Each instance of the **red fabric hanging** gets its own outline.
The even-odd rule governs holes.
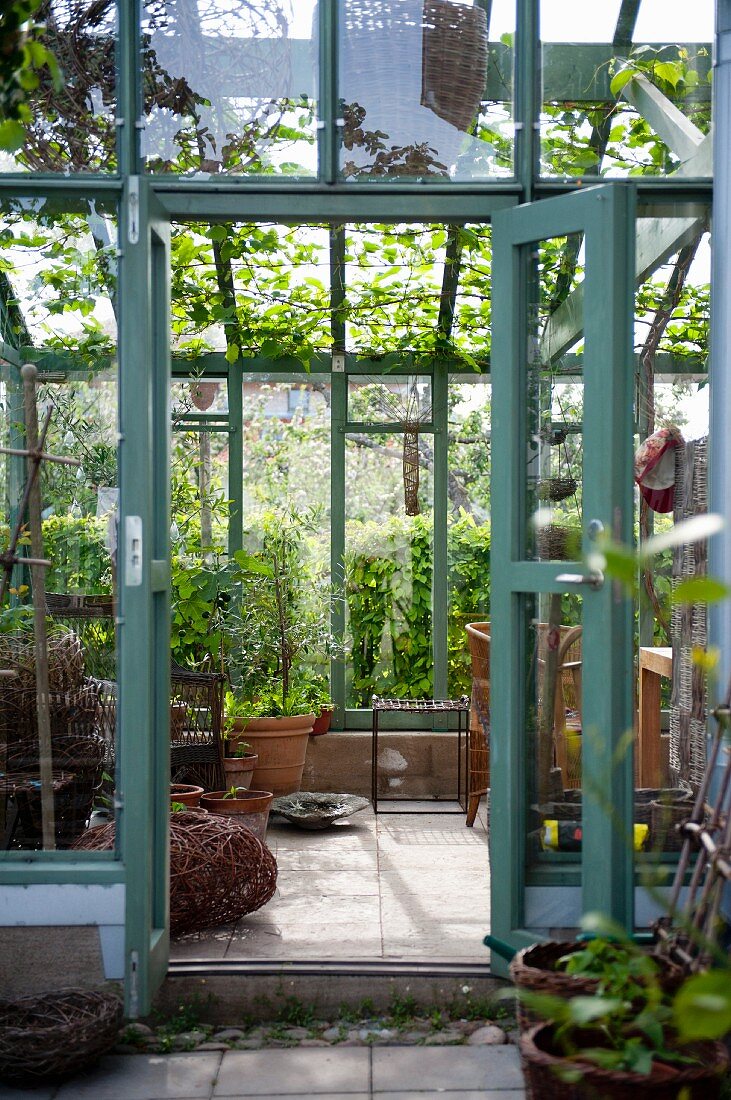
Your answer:
[[[683,445],[684,441],[679,429],[673,425],[658,430],[645,440],[636,451],[634,459],[634,477],[642,495],[651,509],[657,512],[665,513],[673,511],[675,480],[675,458],[674,451],[677,446]]]

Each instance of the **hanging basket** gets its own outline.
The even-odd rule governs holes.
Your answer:
[[[541,480],[538,485],[537,496],[542,500],[548,500],[556,502],[564,500],[575,493],[577,488],[577,481],[572,477],[552,477]]]
[[[403,474],[405,514],[411,516],[420,515],[418,494],[420,479],[418,441],[418,433],[411,431],[405,431],[403,445]]]
[[[577,528],[555,524],[547,524],[539,529],[537,535],[537,549],[540,558],[546,560],[572,560],[574,556],[578,554],[580,542],[580,533]]]

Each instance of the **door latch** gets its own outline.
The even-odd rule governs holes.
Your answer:
[[[584,574],[574,573],[559,574],[555,579],[557,583],[572,587],[587,586],[595,590],[600,589],[604,583],[604,574],[598,570]]]
[[[129,587],[136,587],[142,584],[143,561],[142,546],[142,522],[141,517],[128,515],[125,519],[124,558],[125,568],[125,585]]]

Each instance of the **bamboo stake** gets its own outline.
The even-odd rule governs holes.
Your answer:
[[[40,770],[43,850],[55,850],[55,812],[54,807],[49,698],[49,679],[45,601],[45,574],[43,565],[35,564],[31,567],[34,619],[37,711]],[[29,452],[27,466],[30,489],[28,496],[28,513],[33,557],[37,560],[43,559],[40,480],[38,475],[41,456],[38,444],[38,425],[36,401],[37,368],[27,363],[20,369],[23,381],[26,440]],[[50,416],[50,411],[45,426],[46,432]]]

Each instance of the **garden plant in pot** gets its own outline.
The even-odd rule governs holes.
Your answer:
[[[249,742],[240,740],[235,736],[229,736],[228,730],[224,730],[224,740],[226,752],[224,759],[224,769],[228,788],[233,787],[247,789],[251,787],[254,770],[258,761],[258,755],[251,751],[251,746]]]
[[[253,785],[282,796],[300,789],[308,740],[315,718],[307,688],[307,674],[301,673],[310,661],[320,662],[330,655],[332,643],[330,628],[331,598],[329,586],[315,577],[306,562],[306,535],[315,530],[315,513],[310,510],[302,514],[292,509],[262,516],[259,543],[253,550],[241,550],[234,555],[233,596],[229,607],[227,628],[231,642],[229,673],[233,690],[226,695],[225,710],[230,737],[243,735],[259,758],[253,774]]]
[[[335,705],[331,695],[327,678],[322,675],[312,674],[306,678],[304,686],[309,706],[315,715],[315,719],[311,733],[315,736],[323,735],[329,731]]]
[[[611,939],[600,936],[583,945],[575,945],[559,964],[570,977],[594,984],[593,994],[585,987],[581,995],[565,996],[523,988],[517,991],[525,1013],[520,1049],[529,1096],[542,1100],[588,1100],[595,1097],[610,1100],[644,1094],[660,1099],[702,1100],[720,1096],[721,1079],[728,1069],[729,1057],[725,1046],[717,1040],[728,1030],[731,996],[727,990],[722,1012],[708,1013],[708,993],[703,984],[716,979],[718,971],[682,979],[678,972],[669,976],[660,963],[612,926]],[[727,970],[722,979],[730,982]]]
[[[259,840],[264,841],[273,795],[271,791],[255,790],[232,786],[226,791],[211,792],[200,799],[202,808],[214,814],[232,817],[252,830]]]

